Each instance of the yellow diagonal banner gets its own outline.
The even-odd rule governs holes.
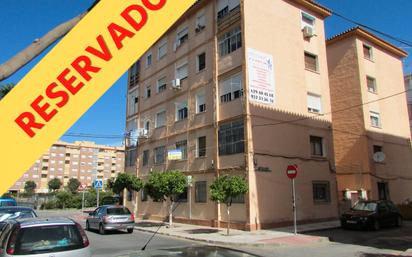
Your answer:
[[[112,85],[178,18],[196,2],[196,0],[102,0],[27,74],[17,85],[0,103],[0,157],[1,169],[0,192],[5,192],[57,139],[79,119],[82,114],[98,100]]]

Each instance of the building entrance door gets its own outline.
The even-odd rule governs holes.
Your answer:
[[[378,182],[378,190],[379,200],[389,200],[389,190],[388,183],[386,182]]]

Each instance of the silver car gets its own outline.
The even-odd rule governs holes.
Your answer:
[[[3,223],[0,236],[0,257],[27,255],[25,256],[46,257],[91,257],[91,251],[88,239],[85,232],[79,224],[70,219],[64,218],[31,218],[33,219],[12,220],[8,220]]]
[[[134,216],[127,207],[116,205],[105,205],[107,206],[102,206],[89,213],[89,216],[86,221],[86,230],[97,229],[100,234],[104,234],[108,230],[115,230],[126,229],[128,233],[133,233],[135,222]]]

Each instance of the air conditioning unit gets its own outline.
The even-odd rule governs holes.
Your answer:
[[[198,24],[196,27],[195,32],[198,33],[204,29],[206,27],[203,25]]]
[[[145,139],[149,138],[149,133],[147,129],[139,129],[138,134],[138,138],[141,139]]]
[[[306,26],[302,29],[303,35],[305,38],[310,38],[314,36],[315,36],[313,28],[309,26]]]
[[[180,89],[181,89],[181,83],[180,79],[176,78],[176,79],[172,81],[172,88],[177,90]]]

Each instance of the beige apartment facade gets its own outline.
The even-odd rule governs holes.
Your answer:
[[[405,82],[405,87],[407,100],[407,104],[409,119],[409,123],[411,134],[412,136],[412,74],[408,74],[407,76],[406,74],[404,78]]]
[[[404,92],[404,79],[402,65],[402,58],[406,57],[406,52],[392,45],[362,28],[353,28],[332,38],[327,41],[327,51],[333,115],[332,119],[334,139],[334,147],[339,195],[339,199],[354,202],[360,198],[367,199],[389,199],[397,203],[401,203],[412,196],[412,157],[407,103]]]
[[[249,182],[249,192],[235,201],[231,209],[233,226],[241,229],[252,230],[292,224],[291,180],[286,177],[287,165],[297,165],[299,172],[296,181],[298,222],[306,222],[334,219],[338,216],[337,205],[337,188],[334,170],[331,117],[323,114],[331,111],[324,27],[324,19],[331,14],[329,10],[311,1],[262,0],[257,6],[254,0],[204,0],[196,3],[129,71],[127,115],[126,129],[138,138],[138,147],[134,141],[126,144],[126,154],[132,161],[126,165],[126,171],[145,179],[151,171],[181,170],[193,180],[186,193],[182,195],[174,216],[178,221],[213,226],[223,226],[227,220],[225,205],[210,201],[209,187],[216,177],[226,173],[244,176]],[[168,204],[154,202],[143,192],[129,196],[126,204],[133,209],[139,218],[162,219],[167,216]],[[177,148],[179,153],[178,161],[168,158]]]
[[[125,158],[124,155],[124,147],[115,147],[103,145],[99,145],[89,141],[77,141],[70,143],[59,141],[51,146],[32,166],[9,190],[11,192],[20,192],[24,191],[25,182],[30,180],[36,182],[36,193],[45,193],[49,192],[48,183],[51,179],[57,178],[61,180],[63,186],[66,186],[70,178],[76,178],[86,187],[91,188],[92,184],[95,179],[101,179],[105,182],[109,179],[115,178],[117,174],[124,171]]]

